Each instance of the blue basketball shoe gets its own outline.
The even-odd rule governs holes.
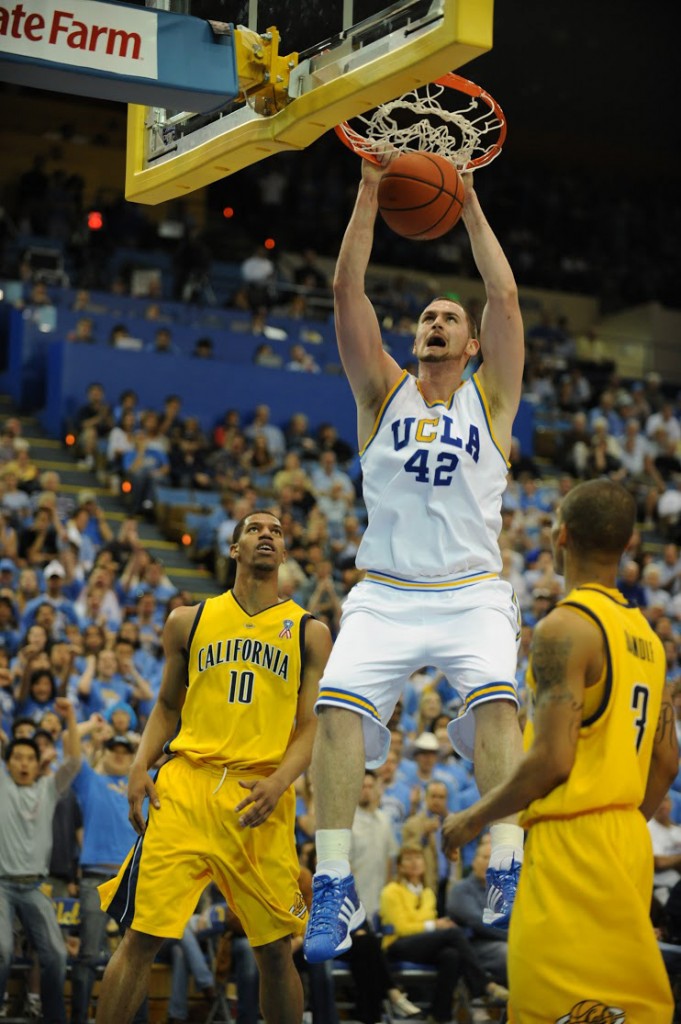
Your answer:
[[[508,929],[520,873],[521,864],[513,858],[510,869],[500,869],[488,868],[486,873],[487,889],[487,904],[483,912],[483,924],[503,929]]]
[[[366,918],[366,913],[358,897],[352,874],[342,879],[325,874],[319,874],[314,877],[312,907],[303,946],[305,958],[311,963],[318,963],[334,958],[350,948],[352,941],[350,932],[361,924]]]

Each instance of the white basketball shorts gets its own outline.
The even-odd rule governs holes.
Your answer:
[[[454,749],[466,759],[473,760],[475,720],[472,710],[481,703],[501,699],[518,703],[515,676],[520,627],[519,611],[512,586],[492,573],[434,584],[409,581],[372,572],[355,586],[344,603],[340,630],[322,678],[316,708],[334,706],[356,711],[363,716],[366,767],[375,768],[386,759],[391,735],[385,726],[409,676],[418,669],[430,665],[441,670],[464,701],[458,717],[451,722],[447,730]]]

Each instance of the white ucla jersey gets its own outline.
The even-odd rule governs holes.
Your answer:
[[[435,579],[499,572],[502,567],[498,541],[501,525],[501,499],[506,486],[508,463],[493,434],[487,401],[477,374],[463,383],[447,401],[426,402],[414,377],[405,371],[386,397],[378,415],[372,433],[360,454],[363,472],[363,494],[368,513],[368,525],[357,553],[357,567],[375,573],[395,574],[408,580]]]

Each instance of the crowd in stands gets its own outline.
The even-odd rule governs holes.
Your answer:
[[[229,543],[235,521],[257,507],[278,508],[290,554],[280,579],[281,593],[295,598],[337,630],[344,597],[359,574],[353,565],[364,524],[359,463],[352,443],[327,423],[312,430],[303,411],[292,410],[287,423],[272,423],[268,406],[256,405],[248,422],[229,409],[208,437],[183,410],[181,392],[169,395],[162,409],[141,409],[134,390],[108,396],[102,383],[92,382],[74,424],[83,465],[132,484],[130,514],[114,533],[91,491],[72,498],[60,492],[58,475],[35,464],[18,418],[8,417],[0,428],[0,708],[3,749],[35,751],[35,771],[49,779],[69,758],[69,715],[72,711],[83,752],[82,769],[56,805],[48,883],[54,896],[79,893],[81,924],[73,962],[73,1024],[86,1019],[96,967],[106,950],[106,920],[98,910],[96,887],[123,858],[132,840],[127,821],[125,779],[137,741],[158,691],[162,671],[161,628],[170,609],[194,600],[171,584],[162,564],[143,549],[138,536],[138,513],[152,515],[158,483],[220,493],[219,501],[195,528],[200,557],[213,563],[226,587],[230,581]],[[556,324],[530,334],[524,397],[552,416],[554,452],[551,458],[525,455],[515,441],[502,512],[503,575],[513,583],[524,619],[517,677],[521,696],[533,626],[563,594],[550,554],[551,522],[556,505],[576,480],[606,475],[623,482],[637,497],[640,524],[621,565],[621,591],[642,610],[663,642],[681,728],[681,418],[678,398],[652,373],[643,381],[622,381],[615,367],[578,351],[577,342]],[[438,836],[444,814],[477,798],[471,767],[452,754],[445,726],[458,707],[450,681],[426,666],[409,681],[391,723],[393,742],[386,764],[367,780],[354,827],[354,866],[361,895],[372,912],[399,917],[400,894],[390,902],[388,866],[403,843],[401,863],[412,867],[409,850],[416,846],[424,855],[418,868],[433,896],[436,919],[464,921],[484,948],[486,969],[504,983],[502,937],[477,936],[472,916],[485,848],[468,847],[454,865],[442,858]],[[656,897],[667,899],[681,864],[681,782],[650,828],[659,853]],[[306,779],[299,780],[298,840],[303,864],[313,863],[314,799]],[[475,995],[481,986],[473,967],[468,982]],[[470,890],[461,910],[459,884]],[[110,828],[118,813],[120,831]]]
[[[211,265],[216,260],[245,260],[252,252],[253,240],[273,233],[279,251],[300,252],[311,246],[326,256],[335,256],[352,206],[358,173],[357,161],[340,149],[336,138],[324,138],[301,154],[281,154],[234,175],[211,188],[206,224],[199,228],[182,203],[168,204],[168,220],[180,228],[165,238],[142,206],[124,202],[122,196],[105,195],[97,205],[102,228],[89,232],[83,197],[83,166],[65,169],[51,159],[48,148],[23,175],[3,188],[6,223],[0,222],[0,246],[5,243],[4,260],[0,249],[0,276],[14,276],[12,234],[42,235],[65,247],[73,285],[107,289],[111,280],[111,260],[121,245],[142,251],[158,250],[167,256],[173,277],[173,296],[187,299],[198,293],[210,299]],[[615,174],[592,181],[588,189],[575,177],[505,154],[477,179],[484,207],[501,238],[521,287],[542,287],[597,296],[605,312],[652,300],[678,309],[673,240],[678,217],[671,187],[662,180],[646,192],[645,208],[635,200],[631,179]],[[418,260],[421,269],[467,275],[473,268],[464,233],[454,232],[445,243],[419,247]],[[414,263],[414,247],[378,224],[375,262],[404,267]],[[227,204],[235,215],[226,221],[221,211]],[[256,278],[263,268],[253,265]]]
[[[298,600],[337,633],[343,601],[358,575],[354,562],[365,524],[360,467],[353,438],[339,436],[332,423],[310,424],[304,410],[292,408],[284,422],[273,422],[268,407],[254,399],[251,416],[231,409],[208,431],[183,407],[182,380],[173,380],[163,408],[144,408],[134,389],[111,395],[104,382],[92,381],[71,424],[81,465],[118,493],[125,482],[129,514],[114,531],[91,491],[64,494],[57,473],[36,463],[18,417],[0,422],[0,739],[9,771],[0,770],[4,788],[42,785],[40,814],[54,817],[52,830],[20,875],[43,883],[55,901],[78,897],[81,923],[60,944],[20,935],[13,921],[0,918],[0,982],[6,981],[11,955],[37,953],[42,977],[63,982],[67,948],[72,968],[72,1024],[87,1022],[95,974],[115,941],[98,907],[96,885],[113,874],[135,839],[127,818],[126,779],[137,743],[158,692],[163,665],[161,634],[168,612],[195,599],[172,584],[161,562],[144,549],[137,530],[140,517],[154,517],[160,486],[217,496],[211,510],[188,519],[195,555],[227,587],[233,578],[228,551],[235,522],[258,507],[279,511],[289,556],[280,576],[281,594]],[[623,380],[593,333],[575,337],[566,321],[548,317],[529,331],[523,398],[534,406],[546,447],[532,456],[515,441],[502,512],[502,575],[514,585],[523,619],[517,676],[521,699],[533,628],[564,593],[549,552],[555,506],[576,481],[607,475],[622,482],[636,497],[640,524],[622,561],[619,588],[645,615],[664,644],[681,734],[681,405],[678,394],[652,373],[643,380]],[[404,997],[391,974],[408,893],[424,893],[422,920],[446,931],[463,924],[468,938],[466,981],[475,996],[506,982],[504,937],[479,928],[487,843],[467,847],[453,864],[442,856],[439,839],[443,816],[478,798],[471,767],[453,754],[445,730],[458,702],[449,680],[426,666],[408,682],[390,725],[393,740],[385,765],[366,778],[353,829],[353,866],[361,898],[389,929],[382,950],[370,931],[356,940],[350,965],[357,985],[357,1019],[375,1024],[377,1003],[387,995],[397,1008]],[[119,204],[104,212],[110,237],[82,240],[67,341],[215,358],[224,354],[204,324],[188,326],[180,304],[213,300],[210,245],[190,229],[174,254],[173,305],[152,285],[140,304],[139,323],[124,322],[96,292],[110,247],[123,241],[144,247],[158,241],[148,223]],[[327,277],[310,249],[282,285],[281,269],[263,248],[245,252],[229,302],[257,341],[253,363],[313,374],[338,368],[316,356],[330,297]],[[597,291],[594,254],[573,257],[560,212],[567,204],[558,182],[539,196],[528,179],[500,170],[489,216],[511,239],[510,256],[521,283]],[[216,979],[200,944],[227,933],[241,997],[238,1024],[255,1024],[254,960],[235,922],[208,897],[182,939],[164,954],[175,969],[171,1018],[187,1019],[187,977],[212,1000]],[[615,203],[599,211],[614,259],[605,285],[608,301],[667,298],[673,288],[655,275],[651,240],[635,245],[641,223],[636,210]],[[311,160],[284,184],[300,245],[331,239],[346,220],[347,187],[336,163],[320,171]],[[15,216],[29,229],[71,246],[82,212],[78,180],[49,178],[39,163],[20,182]],[[663,906],[674,906],[674,886],[681,881],[681,778],[650,824],[656,856],[656,894],[661,932],[675,938]],[[408,339],[423,297],[419,285],[398,277],[374,295],[383,323]],[[314,795],[305,776],[298,783],[297,837],[303,873],[314,867]],[[326,968],[309,978],[310,1006],[316,1023],[334,1024],[331,975]],[[56,292],[21,261],[7,270],[22,279],[25,308],[50,307]],[[41,1018],[38,974],[29,972],[25,1013]],[[0,875],[15,875],[16,852],[0,842]],[[311,190],[326,197],[316,224],[303,214]],[[403,257],[403,244],[391,236],[392,252],[378,233],[377,258]],[[110,284],[109,296],[127,295],[131,282],[125,271]],[[436,983],[437,1006],[450,999],[451,972]],[[456,268],[465,274],[470,257],[462,241]],[[310,343],[280,324],[302,323]],[[0,835],[9,804],[0,791]],[[544,249],[558,237],[562,256]],[[253,217],[267,204],[254,202]],[[255,176],[276,175],[272,166]]]

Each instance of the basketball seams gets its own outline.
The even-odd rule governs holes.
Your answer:
[[[453,228],[461,215],[465,196],[463,184],[455,165],[436,154],[412,152],[399,156],[379,185],[379,208],[382,216],[389,228],[405,238],[413,240],[426,240],[432,237],[437,238]]]
[[[393,206],[387,205],[384,199],[381,203],[381,209],[391,212],[407,212],[424,208],[436,202],[442,196],[446,196],[462,205],[462,200],[458,197],[457,193],[453,193],[447,189],[432,185],[419,179],[405,178],[401,176],[393,176],[392,180],[399,181],[413,181],[426,188],[431,188],[435,193],[433,198],[425,202],[410,206]]]
[[[444,211],[436,221],[427,228],[419,230],[417,233],[403,236],[406,238],[414,240],[420,240],[418,239],[428,240],[428,236],[447,216],[452,207],[453,203],[457,203],[462,207],[463,203],[455,196],[443,191],[441,194],[449,195],[452,201],[448,206],[446,211]]]

